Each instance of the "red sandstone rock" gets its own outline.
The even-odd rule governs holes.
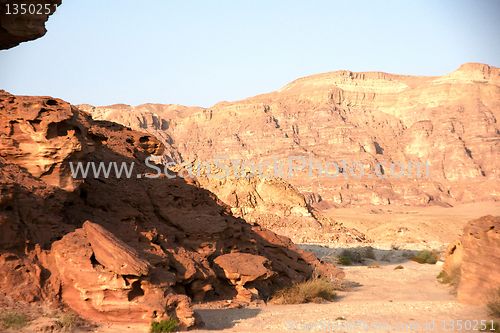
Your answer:
[[[237,297],[242,300],[250,301],[254,298],[258,298],[258,290],[254,288],[250,289],[244,286],[259,279],[264,280],[269,278],[275,274],[269,269],[270,265],[270,261],[266,258],[261,256],[244,253],[230,253],[218,257],[213,261],[222,269],[223,275],[226,278],[235,286],[238,293]]]
[[[192,295],[196,301],[230,299],[237,295],[251,295],[268,298],[274,290],[311,277],[314,272],[326,268],[315,256],[300,250],[287,238],[233,216],[229,208],[212,193],[199,187],[197,181],[162,177],[155,179],[89,177],[85,179],[71,177],[69,162],[101,162],[134,163],[134,175],[150,172],[144,163],[146,156],[163,154],[165,148],[155,138],[107,121],[94,121],[86,114],[62,100],[45,97],[15,96],[0,90],[0,273],[0,293],[19,301],[50,301],[56,304],[61,301],[86,318],[99,321],[116,321],[143,322],[176,316],[184,327],[191,327],[195,322],[188,295]],[[244,272],[243,262],[261,261],[266,270],[263,274],[257,269],[258,277],[236,278],[218,274],[220,267],[214,261],[225,262],[225,255],[231,256],[239,252],[228,271]],[[341,278],[342,272],[336,268],[332,278]]]
[[[498,268],[500,261],[500,217],[486,216],[469,222],[464,229],[463,234],[460,240],[451,245],[447,252],[447,257],[443,269],[447,274],[457,285],[457,296],[460,301],[473,304],[485,304],[496,293],[500,287],[500,271]]]
[[[498,199],[500,166],[498,158],[491,158],[499,155],[500,69],[489,65],[472,63],[462,65],[459,69],[447,75],[433,77],[417,77],[376,72],[358,73],[345,70],[314,75],[295,80],[277,91],[234,102],[221,102],[209,108],[190,108],[174,105],[146,104],[137,106],[115,105],[98,107],[84,106],[94,117],[118,122],[153,135],[162,141],[168,140],[184,161],[209,161],[214,158],[250,161],[255,163],[275,158],[285,162],[288,157],[303,156],[325,166],[326,162],[360,162],[373,175],[359,180],[351,176],[347,179],[340,175],[334,178],[321,176],[316,172],[310,177],[307,170],[285,181],[291,183],[298,191],[321,199],[321,207],[400,204],[407,205],[452,205],[456,203],[492,200]],[[273,220],[269,226],[272,230],[282,232],[280,225],[292,218],[292,223],[302,223],[303,229],[316,229],[316,234],[322,234],[314,225],[314,219],[302,218],[307,211],[296,195],[273,185],[270,189],[262,182],[253,188],[232,180],[207,182],[200,179],[200,184],[214,192],[237,213],[246,219],[260,223],[258,215],[264,215],[262,220]],[[421,163],[429,162],[430,178],[416,177],[416,171],[408,177],[388,177],[391,163],[395,162],[395,171],[399,170],[399,162],[408,167],[408,162]],[[379,180],[372,171],[379,162],[385,167],[385,178]],[[291,206],[297,208],[286,216],[283,209]],[[330,175],[335,173],[330,163]]]
[[[147,275],[150,268],[149,263],[139,257],[135,250],[117,238],[110,232],[105,229],[101,226],[86,220],[83,225],[83,229],[89,242],[96,260],[107,269],[115,273],[122,275],[131,275],[138,276]]]

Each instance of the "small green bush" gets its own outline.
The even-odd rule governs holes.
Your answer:
[[[151,333],[155,333],[174,332],[178,327],[178,322],[175,318],[171,318],[167,320],[162,320],[159,322],[152,322],[150,331]]]
[[[421,264],[435,264],[438,260],[438,256],[436,252],[427,250],[423,250],[419,252],[414,256],[410,259]]]
[[[9,328],[16,329],[20,329],[24,327],[28,324],[29,320],[27,316],[23,314],[15,312],[7,312],[7,313],[0,315],[0,319],[3,327],[7,329]]]
[[[364,249],[363,257],[369,259],[376,260],[376,256],[373,247],[370,246]]]
[[[363,262],[361,254],[353,250],[345,249],[344,249],[338,257],[337,259],[337,263],[341,265],[351,265],[354,263],[359,263]]]
[[[319,303],[323,301],[332,301],[336,297],[335,286],[330,280],[323,278],[312,278],[314,279],[295,284],[290,287],[277,292],[271,301],[276,304],[298,304],[314,302]]]
[[[440,283],[446,284],[450,284],[452,286],[456,288],[457,287],[460,280],[460,269],[456,269],[449,273],[445,272],[447,271],[442,271],[438,274],[437,279]]]
[[[496,318],[500,318],[500,289],[499,287],[496,291],[496,292],[491,298],[487,304],[490,314],[491,315]]]
[[[343,255],[339,256],[337,262],[341,265],[348,266],[352,265],[352,261],[351,257],[347,256],[341,256]]]

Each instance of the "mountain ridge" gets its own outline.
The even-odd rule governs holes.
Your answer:
[[[362,73],[343,71],[324,73],[297,79],[279,90],[233,102],[222,102],[207,108],[152,104],[122,107],[118,106],[106,107],[80,106],[95,118],[114,121],[150,133],[171,146],[178,156],[172,158],[184,161],[209,160],[219,156],[257,161],[269,158],[286,159],[291,156],[312,156],[321,162],[346,160],[357,161],[372,169],[378,163],[392,163],[429,162],[432,175],[431,179],[365,179],[361,181],[339,179],[295,178],[288,181],[304,194],[310,193],[334,206],[395,204],[414,205],[442,204],[447,205],[463,202],[498,200],[499,186],[493,181],[500,172],[499,163],[490,157],[500,153],[498,119],[500,115],[500,68],[478,63],[466,63],[454,71],[443,76],[423,77],[389,74],[380,72]]]

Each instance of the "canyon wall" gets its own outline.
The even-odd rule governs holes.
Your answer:
[[[284,175],[265,175],[271,178],[281,178],[303,194],[311,205],[322,203],[319,207],[374,205],[453,205],[459,203],[498,199],[499,156],[500,69],[483,64],[468,63],[448,75],[436,77],[417,77],[374,72],[360,73],[341,71],[315,75],[296,80],[277,91],[234,102],[221,102],[209,108],[187,107],[176,105],[146,104],[137,106],[117,105],[95,107],[87,104],[80,107],[95,118],[114,121],[148,133],[171,146],[175,154],[168,152],[169,159],[189,163],[219,159],[227,163],[237,160],[258,165],[264,161],[279,161]],[[286,173],[291,159],[295,170],[291,177]],[[216,186],[207,185],[217,194]],[[332,162],[337,162],[339,168],[334,168]],[[231,200],[222,199],[231,206]],[[400,176],[401,167],[405,174]]]

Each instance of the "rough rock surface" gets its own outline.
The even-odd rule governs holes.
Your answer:
[[[207,176],[207,170],[195,163],[191,163],[190,168],[180,167],[174,169],[189,175],[188,169],[194,175],[199,167],[201,172],[196,172],[196,179],[200,186],[216,194],[218,198],[231,207],[232,213],[236,216],[244,218],[247,222],[258,224],[279,234],[289,237],[295,242],[340,242],[344,243],[357,242],[363,242],[367,240],[363,234],[353,228],[347,228],[342,224],[325,217],[318,209],[314,208],[296,188],[285,180],[278,178],[264,178],[247,172],[245,177],[226,177],[222,170],[218,170],[213,165],[209,168],[212,174]],[[240,173],[245,171],[240,169]]]
[[[121,275],[125,275],[144,276],[148,274],[150,267],[149,263],[139,257],[135,250],[116,237],[110,232],[101,226],[86,220],[83,225],[83,229],[89,242],[96,261],[102,264],[107,269]]]
[[[121,106],[115,111],[110,111],[106,118],[136,130],[150,134],[158,139],[165,145],[164,162],[174,161],[176,165],[170,169],[195,179],[202,187],[216,194],[218,198],[231,207],[232,213],[236,216],[244,218],[247,222],[256,223],[282,235],[289,237],[295,242],[362,242],[367,240],[363,234],[352,228],[348,228],[337,222],[323,216],[319,210],[311,205],[321,200],[316,195],[315,200],[306,200],[305,196],[286,180],[275,177],[266,178],[252,173],[245,165],[235,165],[231,167],[234,173],[227,172],[213,163],[206,164],[206,161],[184,161],[173,143],[173,138],[167,133],[168,123],[155,114],[140,110],[131,114],[122,110]],[[166,110],[180,114],[194,110],[203,110],[199,108],[189,108],[176,105],[165,106]],[[95,117],[99,118],[92,106],[88,105],[78,106]]]
[[[44,36],[46,32],[45,23],[48,19],[55,11],[57,7],[61,4],[62,0],[25,0],[21,1],[15,0],[0,0],[0,49],[8,49],[18,45],[23,42],[30,41]],[[28,12],[23,14],[7,14],[6,4],[10,5],[11,13],[13,13],[13,4],[25,4]],[[46,10],[51,11],[47,15]]]
[[[165,148],[155,138],[107,121],[97,121],[64,101],[47,97],[33,97],[15,96],[0,90],[0,273],[0,295],[20,301],[65,302],[83,317],[98,320],[119,320],[123,318],[130,322],[143,322],[175,315],[186,328],[195,322],[189,302],[232,298],[249,293],[254,297],[267,298],[274,289],[309,278],[314,272],[335,279],[341,279],[344,273],[334,266],[321,263],[313,254],[300,250],[287,238],[233,216],[229,208],[192,179],[179,177],[175,179],[146,177],[151,171],[143,162],[149,154],[161,155]],[[70,163],[109,162],[134,164],[132,177],[110,177],[72,177]],[[241,271],[244,262],[256,262],[256,273]],[[263,275],[257,262],[261,262],[266,271]],[[237,271],[248,277],[234,277]],[[221,274],[221,268],[220,263],[229,275]],[[231,258],[229,266],[224,258]]]
[[[460,301],[473,304],[486,304],[493,294],[494,296],[500,287],[500,271],[497,266],[500,262],[500,216],[485,216],[469,222],[464,229],[462,237],[456,242],[450,245],[443,270],[456,283],[457,291],[457,296]]]
[[[252,301],[252,297],[260,295],[259,294],[256,288],[249,288],[249,283],[259,280],[266,280],[274,274],[270,268],[270,261],[266,258],[258,255],[235,253],[230,253],[217,257],[214,261],[221,269],[223,274],[220,274],[229,280],[231,284],[236,286],[237,293],[237,298],[248,301]]]
[[[172,145],[183,161],[209,161],[214,159],[251,161],[255,163],[276,159],[281,162],[282,169],[287,170],[287,158],[300,157],[295,163],[297,168],[305,164],[305,170],[285,179],[307,197],[310,203],[325,207],[344,206],[401,204],[406,205],[452,205],[456,203],[498,199],[500,184],[496,181],[500,171],[499,159],[490,157],[499,155],[500,69],[483,64],[467,63],[448,75],[433,77],[422,77],[398,75],[376,72],[357,73],[345,70],[315,75],[296,80],[277,91],[234,102],[221,102],[209,108],[191,108],[175,105],[145,104],[134,107],[123,104],[99,107],[82,106],[96,118],[115,121],[149,133]],[[404,177],[398,177],[401,162],[406,170]],[[358,180],[361,168],[356,162],[363,164],[365,176]],[[429,178],[425,177],[425,161],[429,162]],[[319,163],[330,176],[319,174]],[[313,163],[313,174],[309,175],[309,160]],[[339,174],[333,166],[332,162],[338,162]],[[383,179],[377,177],[375,170],[384,175]],[[420,163],[420,176],[417,175],[417,163]],[[412,170],[408,171],[409,162],[414,164]],[[383,170],[377,169],[377,163],[382,164]],[[341,160],[347,161],[347,167],[343,167]],[[223,199],[234,208],[238,207]]]

